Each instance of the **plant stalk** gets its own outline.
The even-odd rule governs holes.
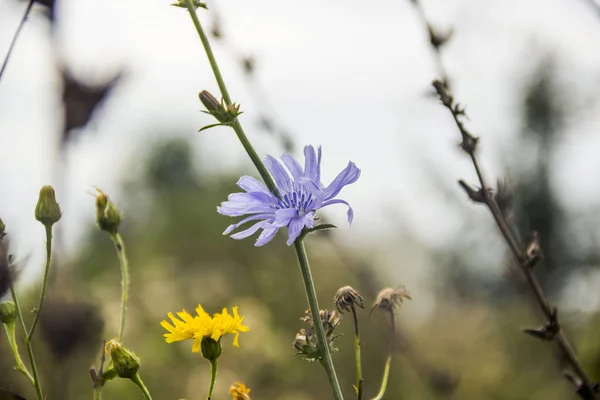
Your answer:
[[[358,321],[356,311],[354,304],[351,304],[351,310],[353,315],[354,329],[354,344],[355,360],[356,368],[357,384],[356,388],[357,394],[357,400],[362,400],[363,396],[363,382],[361,360],[361,346]]]
[[[317,298],[313,280],[305,248],[302,239],[297,239],[294,244],[304,283],[307,298],[313,321],[313,326],[315,330],[323,362],[328,378],[329,382],[336,400],[343,400],[343,396],[339,384],[334,367],[333,362],[323,326],[321,322],[320,311]]]
[[[390,368],[393,355],[395,338],[396,337],[395,318],[393,310],[389,311],[390,316],[391,328],[391,332],[387,358],[382,379],[382,382],[378,394],[371,400],[381,400],[385,394],[389,377]]]
[[[3,324],[11,350],[15,359],[16,366],[15,369],[23,374],[30,382],[34,386],[35,384],[34,379],[23,363],[19,352],[18,347],[15,336],[15,328],[14,324],[11,324],[10,329],[7,324]]]
[[[40,317],[46,294],[49,272],[51,263],[52,247],[52,226],[50,225],[45,226],[46,240],[46,262],[44,272],[43,282],[38,307],[35,313],[34,319],[29,332],[27,336],[27,341],[31,341],[34,332]]]
[[[13,50],[19,35],[28,17],[33,5],[36,0],[30,0],[26,8],[25,12],[17,29],[13,37],[11,44],[3,62],[2,66],[0,69],[0,80],[7,66],[8,62]]]
[[[152,400],[152,398],[147,388],[144,384],[139,374],[135,374],[135,376],[131,379],[142,392],[146,400]]]
[[[128,295],[129,281],[129,272],[128,259],[126,253],[125,246],[120,233],[110,234],[110,236],[115,246],[120,264],[121,270],[121,282],[122,292],[120,316],[120,325],[117,342],[123,343],[126,317],[126,307]]]
[[[202,27],[193,4],[191,0],[186,0],[186,5],[203,46],[223,99],[227,105],[231,105],[232,101],[221,73],[209,41]],[[239,140],[267,186],[273,193],[277,193],[276,186],[268,171],[248,139],[237,117],[231,125]]]
[[[215,385],[218,368],[218,363],[217,359],[213,360],[210,360],[211,366],[211,378],[207,395],[207,400],[211,400],[212,395],[214,388]]]
[[[41,385],[39,377],[31,343],[27,338],[27,330],[16,294],[12,280],[10,280],[9,283],[10,292],[16,309],[19,322],[21,326],[22,333],[26,348],[27,352],[28,359],[30,363],[33,380],[33,384],[38,400],[44,400],[44,397],[42,393]]]

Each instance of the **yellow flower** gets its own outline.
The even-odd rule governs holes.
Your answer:
[[[231,386],[229,392],[232,397],[233,400],[250,400],[250,398],[249,394],[251,390],[248,388],[242,383],[236,382],[235,384]]]
[[[218,342],[221,337],[227,334],[234,334],[233,346],[239,347],[238,339],[240,332],[246,332],[250,329],[246,326],[242,325],[244,318],[238,315],[238,306],[233,307],[233,316],[229,314],[227,309],[223,308],[222,314],[217,313],[211,316],[205,312],[200,304],[196,309],[197,316],[192,316],[186,311],[177,312],[178,319],[169,311],[168,316],[174,325],[165,320],[161,321],[161,326],[170,332],[164,334],[166,342],[170,343],[187,339],[194,339],[192,351],[197,353],[200,349],[202,338],[209,337]]]

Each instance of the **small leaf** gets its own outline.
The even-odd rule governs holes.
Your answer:
[[[338,227],[332,224],[320,224],[313,227],[314,228],[305,229],[302,233],[300,237],[300,239],[302,239],[309,234],[322,230],[325,230],[337,228]]]

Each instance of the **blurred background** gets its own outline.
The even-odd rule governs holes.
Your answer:
[[[32,216],[39,189],[43,184],[54,184],[63,213],[55,234],[54,261],[46,307],[35,346],[48,399],[91,399],[90,365],[97,364],[102,340],[114,337],[118,329],[120,278],[118,261],[109,238],[95,227],[94,185],[105,191],[127,216],[121,227],[130,257],[132,284],[125,344],[142,358],[142,376],[155,399],[204,398],[208,384],[208,362],[191,352],[191,342],[165,344],[159,322],[170,312],[202,304],[209,313],[237,305],[251,331],[240,336],[240,350],[226,343],[214,397],[224,399],[231,384],[240,380],[252,388],[253,399],[329,399],[330,391],[322,369],[295,356],[292,344],[307,305],[293,250],[285,246],[283,233],[265,247],[255,248],[251,239],[238,242],[220,234],[233,220],[215,213],[242,174],[257,175],[232,131],[222,127],[196,133],[212,119],[200,111],[199,90],[219,92],[188,13],[164,1],[48,0],[35,3],[0,82],[0,209],[20,271],[18,289],[26,311],[35,305],[44,263],[44,229]],[[470,203],[455,181],[477,182],[471,163],[458,147],[460,137],[449,114],[432,94],[430,82],[439,76],[427,31],[410,0],[305,2],[295,4],[273,0],[244,1],[209,1],[210,11],[200,10],[234,101],[242,104],[241,121],[259,154],[301,154],[304,144],[323,146],[323,181],[329,183],[350,159],[362,169],[361,179],[341,192],[355,210],[354,224],[347,230],[344,208],[329,209],[321,216],[341,228],[309,238],[308,249],[322,307],[333,308],[332,298],[339,286],[354,285],[370,306],[380,288],[405,285],[414,298],[397,313],[397,349],[386,399],[576,399],[561,373],[567,365],[552,345],[522,335],[521,328],[534,328],[543,322],[486,208]],[[560,318],[591,377],[600,378],[600,179],[600,113],[600,10],[592,0],[426,1],[422,5],[435,30],[452,35],[441,51],[454,95],[466,107],[471,131],[482,138],[478,155],[490,182],[505,178],[515,194],[514,221],[525,239],[533,229],[540,232],[545,260],[536,270],[553,304],[560,304]],[[388,340],[386,317],[360,312],[366,397],[373,397],[379,388]],[[351,317],[343,321],[335,359],[345,395],[351,397],[354,378]],[[26,7],[26,1],[0,0],[0,57],[4,57]],[[0,342],[0,387],[33,399],[34,394],[14,366],[5,339]],[[142,398],[130,382],[112,381],[104,389],[106,399]]]

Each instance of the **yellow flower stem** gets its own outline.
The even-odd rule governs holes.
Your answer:
[[[211,400],[212,395],[214,388],[216,380],[217,373],[218,367],[218,363],[217,359],[213,359],[215,360],[210,360],[211,366],[211,378],[207,396],[207,400]]]
[[[192,0],[186,0],[185,3],[199,36],[216,80],[223,99],[227,105],[231,105],[232,102],[209,41],[204,31],[198,18],[196,10],[193,5]],[[234,130],[239,140],[257,169],[266,185],[273,193],[277,193],[276,186],[268,171],[248,139],[237,117],[231,126]]]
[[[11,324],[10,329],[7,324],[3,324],[7,337],[8,342],[14,357],[16,365],[15,369],[23,374],[29,380],[32,385],[35,385],[34,379],[23,363],[19,352],[18,347],[15,336],[15,328],[14,324]]]
[[[142,392],[146,400],[152,400],[152,398],[148,390],[144,384],[139,374],[135,374],[135,376],[131,379]]]
[[[321,320],[319,307],[314,284],[304,244],[302,238],[298,238],[294,243],[302,275],[306,293],[317,338],[318,344],[322,359],[328,378],[329,382],[336,400],[343,400],[343,396],[341,390],[336,374],[329,347]]]
[[[363,382],[361,360],[361,354],[360,341],[359,328],[357,316],[356,311],[354,304],[352,304],[351,309],[353,316],[355,337],[354,338],[354,345],[355,359],[357,380],[357,384],[356,388],[357,394],[357,400],[362,400],[363,396]]]
[[[42,288],[39,301],[39,305],[35,311],[35,316],[26,340],[29,342],[31,342],[32,337],[40,317],[45,297],[51,261],[52,247],[52,225],[45,225],[46,239],[46,261],[43,280]]]
[[[381,385],[378,394],[371,400],[381,400],[383,397],[386,391],[390,368],[394,349],[394,345],[396,333],[395,324],[395,318],[393,310],[388,311],[390,315],[391,329],[390,340],[389,344],[388,355],[385,366]]]
[[[44,398],[42,392],[41,385],[39,377],[31,343],[27,338],[27,330],[16,294],[12,280],[9,280],[9,286],[12,299],[14,303],[20,325],[27,352],[28,359],[30,363],[33,380],[32,383],[35,389],[38,400],[43,400]]]
[[[126,315],[126,306],[128,294],[129,278],[129,270],[127,257],[124,243],[120,234],[116,233],[110,235],[116,249],[121,268],[121,282],[122,290],[121,307],[120,324],[117,342],[123,343]]]

